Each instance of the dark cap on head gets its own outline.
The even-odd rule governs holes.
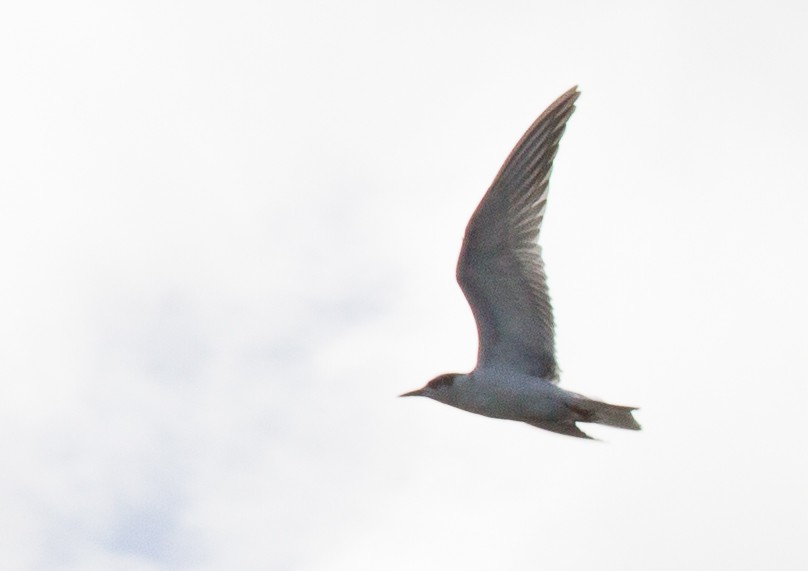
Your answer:
[[[433,389],[437,389],[443,386],[450,386],[453,384],[454,380],[457,375],[453,373],[443,374],[431,380],[426,386]]]
[[[425,396],[428,390],[437,390],[443,387],[448,387],[452,385],[457,375],[456,373],[449,373],[440,375],[431,380],[425,387],[399,395],[400,397],[411,396]]]

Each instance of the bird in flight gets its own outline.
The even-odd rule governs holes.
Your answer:
[[[549,179],[559,143],[579,95],[577,88],[572,88],[550,105],[528,129],[510,153],[467,225],[456,271],[457,280],[472,310],[478,331],[478,358],[476,368],[468,374],[451,373],[438,376],[421,388],[400,396],[423,396],[479,415],[524,422],[549,431],[581,438],[591,438],[576,425],[580,422],[601,424],[624,429],[639,430],[640,426],[631,413],[637,408],[604,403],[558,387],[559,371],[555,357],[554,322],[538,238],[547,200]]]

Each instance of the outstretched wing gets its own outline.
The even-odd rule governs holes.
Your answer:
[[[545,209],[549,179],[554,158],[567,121],[575,109],[574,104],[580,93],[573,87],[556,100],[530,127],[511,152],[468,223],[457,267],[457,280],[471,307],[477,325],[479,338],[478,367],[500,365],[555,382],[559,379],[554,344],[554,322],[541,255],[537,240]]]

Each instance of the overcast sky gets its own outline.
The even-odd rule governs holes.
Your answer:
[[[526,570],[808,569],[808,456],[806,452],[808,237],[808,9],[804,2],[99,2],[11,2],[0,10],[0,446],[0,567],[11,570]],[[574,84],[583,92],[558,154],[541,240],[555,309],[563,388],[639,408],[640,433],[597,427],[589,431],[606,442],[579,441],[520,424],[472,415],[423,399],[396,399],[440,373],[471,370],[477,353],[473,319],[453,275],[466,221],[518,137],[547,105]]]

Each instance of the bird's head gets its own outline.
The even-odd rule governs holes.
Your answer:
[[[453,391],[455,380],[462,375],[455,373],[446,373],[438,376],[431,380],[422,388],[402,394],[401,397],[414,396],[421,396],[431,398],[440,402],[449,403],[453,400]]]

